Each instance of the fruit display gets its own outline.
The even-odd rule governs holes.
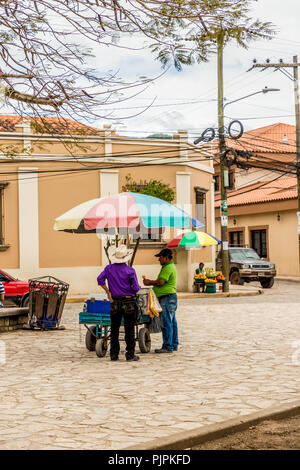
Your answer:
[[[197,273],[194,277],[194,279],[203,279],[201,280],[206,279],[206,275],[202,273],[198,274]]]
[[[194,283],[197,284],[201,283],[205,283],[205,289],[207,289],[206,292],[213,293],[217,292],[216,291],[216,287],[214,286],[218,283],[223,283],[225,282],[225,278],[221,271],[215,271],[213,270],[215,269],[207,267],[209,268],[205,268],[205,273],[201,273],[197,274],[194,275]]]
[[[216,277],[216,273],[213,268],[209,268],[209,267],[205,269],[207,279],[208,278],[214,278]]]
[[[205,283],[208,284],[215,284],[217,281],[213,278],[209,278],[205,280]]]

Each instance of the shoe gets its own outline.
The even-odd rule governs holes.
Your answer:
[[[135,355],[135,356],[132,357],[134,358],[128,358],[125,360],[130,361],[139,361],[140,359],[140,357]]]
[[[178,350],[178,348],[174,349],[173,348],[173,353],[174,351],[177,352]]]
[[[111,361],[116,361],[120,359],[117,357],[111,357],[111,359],[110,357]]]
[[[161,348],[159,349],[155,349],[155,353],[172,353],[173,351],[166,350],[166,349]]]

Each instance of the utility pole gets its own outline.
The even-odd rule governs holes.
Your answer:
[[[218,51],[217,55],[218,59],[218,123],[219,143],[220,165],[221,198],[221,204],[220,209],[221,213],[220,221],[221,219],[221,248],[222,270],[225,279],[224,288],[224,292],[229,292],[229,263],[228,240],[228,227],[227,204],[227,189],[229,181],[228,180],[228,168],[226,165],[225,155],[226,147],[224,131],[224,105],[223,82],[223,49],[224,45],[222,33],[221,33],[217,40],[218,46]]]
[[[275,72],[277,69],[294,82],[294,88],[295,110],[296,132],[296,151],[297,173],[298,200],[298,208],[297,212],[298,222],[298,245],[299,267],[299,273],[300,271],[300,122],[299,99],[299,92],[298,69],[299,64],[297,56],[295,55],[292,63],[285,63],[281,60],[277,63],[273,63],[267,62],[264,64],[259,64],[255,62],[251,68],[248,71],[252,70],[252,68],[261,68],[263,71],[267,68],[275,68]],[[293,68],[293,75],[291,75],[286,69],[289,68]]]
[[[296,151],[297,173],[298,199],[298,209],[297,213],[298,221],[298,242],[299,264],[299,272],[300,270],[300,123],[299,100],[299,92],[298,69],[298,60],[296,55],[293,58],[294,68],[293,66],[294,84],[295,106],[296,128]]]

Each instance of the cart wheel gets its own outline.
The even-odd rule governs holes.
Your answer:
[[[107,339],[101,338],[102,339],[98,339],[96,342],[95,350],[98,357],[103,357],[106,355],[108,347],[107,346]]]
[[[146,353],[150,352],[151,346],[151,338],[150,333],[148,329],[144,327],[139,330],[139,346],[140,350],[142,353]]]
[[[86,335],[85,341],[86,347],[89,351],[95,351],[95,347],[97,338],[96,337],[96,326],[93,326],[87,330]]]

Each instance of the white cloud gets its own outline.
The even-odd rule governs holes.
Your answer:
[[[251,43],[248,50],[231,46],[226,48],[224,56],[224,94],[228,101],[234,100],[262,89],[267,86],[271,88],[280,88],[280,92],[255,95],[231,105],[226,109],[226,115],[232,118],[244,118],[244,127],[249,129],[278,122],[294,123],[294,106],[293,83],[279,71],[275,72],[271,68],[261,72],[258,68],[248,72],[254,58],[264,63],[266,58],[278,62],[279,58],[291,62],[293,56],[299,51],[300,41],[298,20],[300,11],[300,3],[293,0],[282,2],[271,0],[260,0],[256,5],[253,16],[275,24],[278,34],[272,41],[259,41]],[[139,116],[122,121],[128,132],[147,130],[151,132],[164,132],[181,128],[196,129],[217,125],[217,105],[216,101],[217,95],[217,74],[216,57],[212,56],[210,62],[183,68],[183,72],[169,71],[159,79],[145,92],[136,99],[123,103],[121,107],[147,106],[156,96],[154,106]],[[159,64],[154,60],[149,51],[134,52],[135,59],[126,59],[126,53],[114,50],[114,62],[119,64],[121,74],[128,74],[128,63],[132,74],[156,75],[159,70]],[[179,104],[200,99],[212,101],[195,104]],[[126,117],[129,112],[138,111],[126,109]],[[123,110],[118,113],[122,116]]]

